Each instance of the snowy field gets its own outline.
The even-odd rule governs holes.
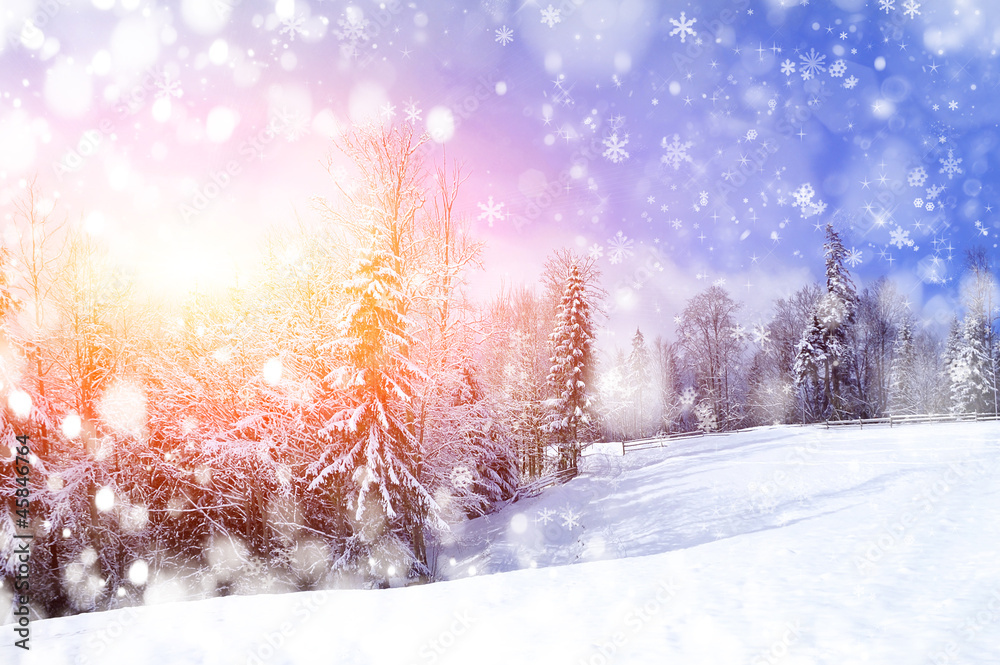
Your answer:
[[[337,591],[222,598],[34,622],[30,654],[14,647],[10,625],[0,647],[0,663],[63,664],[325,663],[405,665],[411,663],[588,663],[742,663],[931,664],[1000,663],[1000,423],[963,423],[831,430],[785,427],[681,441],[673,447],[621,455],[588,456],[586,473],[566,485],[522,501],[493,516],[463,524],[438,554],[438,573],[451,581],[431,585],[379,591]]]

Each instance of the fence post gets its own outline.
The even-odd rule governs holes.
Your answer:
[[[625,441],[624,440],[621,442],[622,448],[622,456],[624,457],[626,453]]]

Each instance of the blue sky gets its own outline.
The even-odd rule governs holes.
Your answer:
[[[217,0],[169,2],[136,0],[9,0],[0,11],[0,204],[4,209],[33,174],[72,221],[104,236],[124,262],[155,283],[182,272],[192,280],[224,282],[251,261],[266,229],[319,218],[309,199],[334,193],[324,162],[343,127],[372,115],[430,131],[439,147],[431,157],[462,160],[470,177],[461,200],[477,236],[487,241],[486,273],[475,278],[478,289],[535,277],[547,252],[565,244],[599,258],[616,330],[670,331],[672,318],[695,291],[718,282],[747,303],[748,323],[765,318],[770,301],[822,275],[822,225],[831,219],[852,252],[852,270],[861,284],[886,274],[908,296],[916,313],[940,323],[955,309],[965,250],[976,245],[996,252],[997,50],[1000,10],[984,2],[895,0],[643,2],[636,0],[564,0],[560,2],[374,2]]]

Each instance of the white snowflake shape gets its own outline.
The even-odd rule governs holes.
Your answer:
[[[878,0],[879,4],[879,9],[885,11],[886,14],[889,14],[891,10],[895,9],[895,0]]]
[[[513,30],[509,29],[505,24],[502,28],[495,30],[495,41],[503,46],[507,45],[513,41]]]
[[[687,35],[696,37],[696,33],[692,26],[697,22],[696,18],[686,20],[686,13],[682,11],[679,19],[670,18],[670,23],[676,26],[669,34],[669,36],[679,35],[681,42],[685,43]]]
[[[305,17],[297,16],[281,19],[282,27],[279,33],[288,35],[290,41],[294,41],[297,34],[298,35],[305,35],[307,34],[304,28],[305,22]]]
[[[919,12],[920,3],[913,0],[907,0],[903,5],[903,13],[911,19],[915,19],[916,16],[921,14],[920,10]]]
[[[921,208],[925,205],[923,199],[918,197],[914,199],[913,203],[915,208]]]
[[[782,73],[786,75],[786,76],[790,76],[796,72],[796,63],[791,60],[786,58],[781,64],[780,68]]]
[[[745,339],[747,335],[746,330],[742,325],[738,324],[732,327],[730,334],[731,338],[737,341],[741,341]]]
[[[936,200],[945,189],[946,188],[942,186],[933,185],[930,187],[925,189],[926,193],[926,200],[931,201]]]
[[[922,187],[926,181],[927,175],[925,168],[922,166],[918,166],[908,171],[907,180],[910,187]]]
[[[862,263],[863,259],[862,251],[852,247],[849,251],[846,258],[846,263],[852,268],[857,266]]]
[[[489,227],[492,227],[494,222],[503,219],[503,214],[502,209],[505,203],[494,203],[493,197],[489,195],[487,203],[477,203],[478,206],[483,212],[478,215],[477,220],[485,220],[488,222]]]
[[[826,59],[826,55],[821,55],[816,52],[814,48],[811,48],[809,53],[804,55],[800,55],[801,65],[801,69],[800,74],[804,81],[812,78],[819,73],[827,71],[824,63]]]
[[[369,40],[368,27],[371,23],[358,11],[349,9],[337,22],[340,29],[332,31],[341,43],[340,49],[342,56],[350,58],[359,55],[359,45]]]
[[[619,230],[615,236],[608,240],[608,253],[609,259],[612,264],[616,264],[620,263],[625,259],[632,256],[634,241],[626,236]]]
[[[541,22],[545,24],[550,28],[553,28],[556,24],[561,22],[561,10],[554,8],[552,4],[549,4],[547,8],[541,10]]]
[[[404,111],[406,116],[405,121],[410,123],[413,126],[422,120],[421,116],[422,110],[418,108],[415,102],[410,101],[406,105]]]
[[[171,79],[168,75],[156,80],[155,85],[157,89],[155,96],[158,99],[178,98],[182,97],[183,93],[180,82],[177,80]]]
[[[838,59],[831,64],[828,72],[831,77],[840,78],[846,73],[847,65],[846,61],[842,59]]]
[[[953,154],[953,150],[949,149],[947,159],[941,159],[938,161],[942,164],[942,168],[938,172],[947,174],[950,181],[955,175],[960,175],[964,173],[964,170],[958,166],[964,160],[961,158],[955,158]]]
[[[629,153],[624,148],[629,141],[627,132],[620,140],[617,132],[614,132],[603,140],[603,144],[606,148],[602,155],[614,163],[620,163],[629,157]]]
[[[589,248],[588,253],[589,257],[595,260],[602,258],[604,253],[603,248],[600,244],[595,243]]]
[[[689,407],[693,405],[695,401],[696,397],[696,392],[694,388],[688,385],[682,392],[680,396],[680,403],[684,406]]]
[[[848,77],[844,82],[843,87],[847,89],[852,89],[856,86],[859,81],[856,77],[852,75],[852,76]]]
[[[701,206],[707,206],[708,204],[709,195],[708,192],[703,190],[704,191],[699,192],[699,202]]]
[[[754,325],[753,334],[755,343],[764,348],[770,341],[770,330],[763,324],[759,323]]]
[[[675,170],[679,170],[681,163],[685,162],[692,163],[692,157],[686,152],[692,147],[693,143],[689,141],[681,144],[679,134],[674,134],[672,142],[668,144],[665,136],[661,141],[661,147],[665,149],[666,153],[661,158],[661,162],[668,166],[672,166]]]
[[[890,232],[890,244],[895,246],[901,250],[904,246],[911,246],[915,243],[909,236],[909,231],[903,229],[898,224],[895,229]]]
[[[792,193],[795,198],[795,205],[798,207],[804,207],[810,204],[815,193],[814,189],[810,183],[805,183]]]
[[[289,142],[295,142],[307,134],[310,122],[309,118],[305,113],[298,109],[292,110],[282,108],[275,111],[272,121],[274,129],[283,136]]]
[[[548,508],[543,508],[537,512],[535,521],[537,525],[539,522],[546,526],[551,520],[552,522],[552,517],[556,512]]]
[[[753,141],[757,139],[758,134],[757,130],[753,129],[749,129],[746,134],[746,139],[749,141]]]
[[[561,513],[560,511],[560,516],[562,519],[562,526],[571,530],[575,527],[580,526],[578,520],[580,516],[573,511],[571,506],[567,505]]]

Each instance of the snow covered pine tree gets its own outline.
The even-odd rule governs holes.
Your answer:
[[[853,404],[856,400],[853,371],[853,353],[849,343],[851,328],[854,324],[858,301],[858,297],[845,265],[847,254],[839,235],[833,228],[832,223],[827,223],[824,250],[826,261],[826,294],[817,302],[812,319],[804,332],[797,349],[795,364],[795,380],[803,399],[812,401],[803,405],[804,414],[814,419],[844,417],[853,413]]]
[[[594,367],[593,328],[591,308],[578,265],[574,262],[570,267],[563,296],[558,308],[555,328],[550,337],[553,349],[552,364],[548,379],[555,396],[550,402],[551,411],[548,429],[555,436],[559,455],[559,469],[576,473],[581,449],[580,441],[591,421],[591,406],[590,389]]]
[[[407,422],[413,382],[419,371],[400,351],[410,346],[406,319],[400,314],[402,294],[399,277],[388,254],[374,246],[363,251],[356,259],[345,289],[349,304],[341,323],[340,338],[328,345],[333,352],[344,353],[344,363],[337,378],[346,393],[347,406],[333,416],[322,431],[331,441],[313,468],[315,475],[310,487],[314,488],[330,478],[347,482],[353,529],[345,555],[348,561],[367,568],[366,575],[382,584],[397,571],[419,576],[427,574],[424,532],[430,521],[445,529],[436,503],[415,475],[417,447]]]

